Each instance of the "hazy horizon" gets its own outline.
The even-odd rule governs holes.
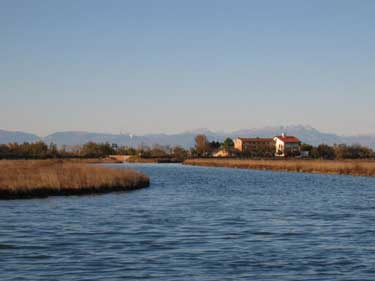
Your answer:
[[[43,135],[30,131],[25,130],[9,129],[0,128],[2,130],[13,132],[29,133],[38,136],[42,138],[49,136],[55,133],[95,133],[95,134],[128,135],[140,136],[149,135],[157,135],[161,134],[170,135],[176,135],[186,133],[203,133],[208,132],[220,134],[230,134],[235,133],[239,131],[253,130],[272,129],[280,128],[280,133],[288,133],[288,130],[283,131],[282,129],[295,129],[298,127],[302,127],[306,129],[311,129],[316,130],[321,133],[325,133],[332,134],[339,136],[347,137],[354,136],[375,136],[375,134],[342,134],[332,131],[325,131],[307,124],[289,124],[287,125],[271,125],[269,126],[257,127],[239,128],[231,130],[216,130],[208,128],[197,128],[186,130],[166,132],[147,132],[139,134],[129,131],[114,132],[101,130],[92,131],[84,130],[55,130]]]
[[[140,135],[151,133],[175,133],[202,128],[218,131],[231,131],[284,124],[308,124],[321,131],[345,135],[374,135],[375,106],[375,59],[373,55],[375,48],[375,1],[261,1],[164,1],[17,1],[2,1],[0,12],[0,129],[24,131],[44,136],[56,131],[81,131],[115,133],[125,132]]]

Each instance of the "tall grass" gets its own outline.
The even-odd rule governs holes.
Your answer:
[[[112,191],[118,191],[129,190],[149,186],[149,178],[141,173],[126,169],[115,169],[99,166],[89,165],[81,163],[73,163],[60,160],[2,160],[0,163],[0,199],[7,199],[37,197],[43,197],[55,195],[75,195],[91,193],[104,193]]]
[[[250,169],[285,171],[301,172],[314,173],[335,174],[361,176],[368,176],[375,177],[375,161],[367,160],[301,160],[297,159],[277,160],[261,160],[239,159],[189,159],[184,162],[184,164],[191,165],[195,165],[217,167],[243,168]]]

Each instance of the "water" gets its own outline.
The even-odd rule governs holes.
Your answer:
[[[151,176],[152,184],[150,188],[130,192],[78,197],[52,197],[47,199],[0,201],[0,280],[207,280],[375,280],[375,178],[302,174],[216,168],[191,167],[167,165],[131,165]],[[127,165],[113,166],[121,169]]]

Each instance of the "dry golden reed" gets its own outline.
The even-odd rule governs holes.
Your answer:
[[[54,195],[75,195],[91,193],[103,193],[113,191],[129,190],[149,186],[149,178],[141,173],[126,169],[115,169],[99,166],[67,162],[60,160],[2,160],[0,163],[0,199],[26,198],[33,197],[42,197]]]
[[[334,174],[360,176],[368,176],[375,177],[375,161],[367,160],[301,160],[297,159],[277,160],[261,160],[239,159],[189,159],[184,162],[184,164],[191,165],[218,167],[243,168],[248,169],[270,170],[313,173]]]

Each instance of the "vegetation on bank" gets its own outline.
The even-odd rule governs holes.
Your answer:
[[[302,160],[298,159],[278,160],[265,160],[237,159],[214,159],[187,159],[183,164],[190,165],[217,167],[240,168],[247,169],[270,170],[279,171],[302,172],[311,173],[334,174],[344,175],[363,176],[368,176],[375,177],[375,160]]]
[[[230,151],[232,155],[238,158],[266,158],[268,159],[275,158],[275,148],[267,145],[258,145],[250,151],[239,152],[235,150],[233,141],[229,138],[222,142],[208,141],[208,138],[204,135],[197,135],[195,139],[195,146],[191,150],[191,156],[194,158],[209,158],[213,152],[219,149],[224,149]],[[308,152],[308,158],[315,159],[339,160],[344,159],[368,159],[375,158],[375,152],[373,149],[357,144],[350,145],[342,144],[329,145],[325,144],[321,144],[317,146],[306,144],[301,144],[301,151]]]
[[[14,143],[4,144],[0,145],[0,159],[38,159],[71,158],[102,158],[115,153],[115,151],[109,143],[103,143],[98,144],[91,142],[85,144],[81,146],[73,146],[69,147],[65,146],[58,147],[52,143],[48,145],[43,142],[39,141],[34,143],[21,143],[23,144]]]
[[[181,162],[189,156],[189,151],[179,146],[173,146],[175,147],[155,145],[153,147],[141,146],[136,149],[131,147],[112,145],[108,143],[99,143],[89,142],[83,145],[77,145],[68,147],[64,146],[58,147],[52,143],[48,145],[43,142],[37,142],[33,143],[21,143],[23,144],[14,143],[4,144],[0,145],[0,159],[97,159],[106,158],[110,155],[125,155],[132,156],[144,159],[150,159],[150,162],[156,162],[151,159],[169,160],[175,162]]]
[[[375,152],[370,148],[356,144],[351,145],[341,144],[336,144],[332,146],[324,144],[320,144],[319,146],[314,146],[306,144],[302,144],[301,150],[309,152],[309,157],[313,159],[325,159],[329,160],[342,159],[366,159],[375,158]]]
[[[132,163],[181,163],[186,159],[182,158],[174,158],[173,156],[169,157],[147,157],[135,156],[131,156],[125,160],[127,161],[125,162]]]
[[[146,187],[149,185],[149,178],[142,174],[132,170],[124,169],[113,169],[100,166],[88,165],[80,163],[68,162],[60,160],[2,160],[0,163],[0,199],[14,199],[23,198],[44,197],[58,195],[78,195],[96,193],[105,193],[115,191],[123,191]]]
[[[99,159],[108,157],[110,155],[124,155],[131,156],[130,161],[137,162],[181,162],[190,158],[209,158],[219,150],[223,150],[230,151],[230,155],[237,158],[256,159],[261,158],[270,159],[275,158],[275,152],[273,147],[258,145],[250,151],[239,152],[234,149],[234,144],[232,139],[228,138],[222,142],[218,141],[209,141],[205,135],[197,135],[195,138],[195,145],[188,150],[178,146],[167,146],[155,145],[151,147],[146,146],[142,146],[135,148],[106,143],[99,143],[89,142],[81,146],[79,145],[69,147],[65,146],[58,147],[52,143],[48,145],[42,142],[30,143],[12,143],[0,145],[0,159],[62,159],[71,158],[82,159],[95,158]],[[331,146],[324,144],[318,146],[314,146],[307,144],[302,144],[301,150],[308,153],[308,158],[315,159],[327,159],[331,160],[354,159],[368,159],[375,158],[375,152],[370,148],[355,144],[353,145],[340,144]]]

